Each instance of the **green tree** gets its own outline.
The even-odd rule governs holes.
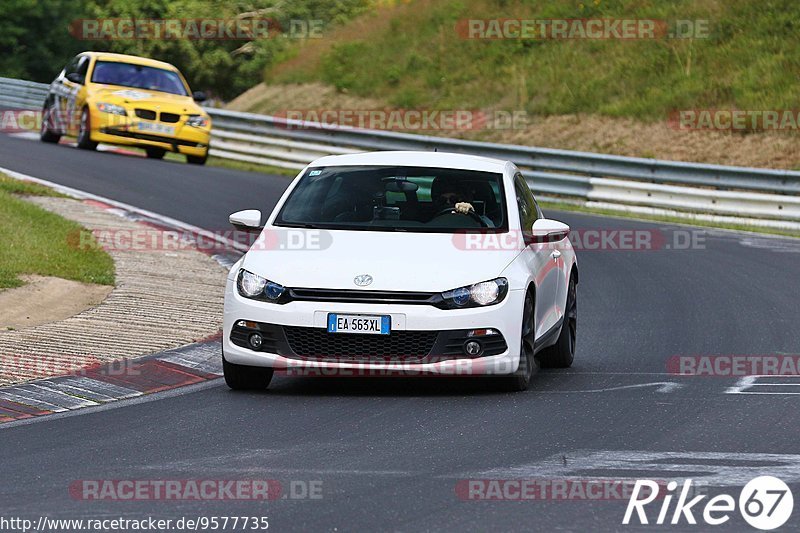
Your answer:
[[[79,16],[84,8],[84,0],[3,0],[2,16],[0,16],[0,76],[21,78],[49,83],[68,60],[86,46],[73,38],[69,32],[69,22]]]
[[[326,29],[360,14],[372,5],[370,0],[298,0],[294,1],[269,0],[4,0],[4,12],[0,22],[0,75],[49,82],[71,57],[82,50],[96,50],[139,55],[167,61],[177,66],[184,74],[194,90],[204,90],[219,98],[230,99],[262,81],[265,69],[284,58],[299,41],[284,31],[279,31],[268,38],[249,40],[132,39],[86,40],[74,26],[70,34],[70,24],[80,19],[229,19],[268,18],[281,30],[289,29],[292,20],[318,19]]]

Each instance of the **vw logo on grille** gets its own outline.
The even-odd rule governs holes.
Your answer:
[[[370,285],[373,281],[372,276],[367,274],[363,274],[361,275],[357,275],[354,279],[354,283],[358,286],[366,286]]]

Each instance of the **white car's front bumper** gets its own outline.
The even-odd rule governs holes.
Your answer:
[[[382,370],[388,375],[421,373],[426,374],[467,375],[508,374],[516,371],[519,361],[522,314],[525,291],[510,291],[501,303],[487,307],[452,310],[444,310],[428,305],[351,303],[295,301],[280,305],[247,299],[238,294],[234,281],[229,279],[226,286],[222,345],[225,359],[234,364],[277,368],[293,375],[319,375],[322,371],[327,375],[379,375]],[[378,315],[391,315],[391,331],[435,331],[493,329],[503,335],[507,348],[502,353],[471,358],[465,354],[431,362],[411,362],[407,359],[392,360],[386,358],[352,361],[286,356],[268,351],[258,351],[235,344],[230,339],[235,324],[242,320],[274,325],[326,329],[328,313]],[[439,354],[431,354],[433,360]]]

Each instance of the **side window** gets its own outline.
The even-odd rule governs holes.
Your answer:
[[[81,77],[81,84],[85,84],[86,76],[90,62],[90,58],[86,56],[81,56],[76,70],[77,74]]]
[[[68,63],[64,69],[64,77],[72,73],[76,73],[78,69],[79,63],[83,56],[76,56]]]
[[[520,173],[515,176],[515,191],[519,212],[521,228],[523,232],[530,232],[533,224],[539,217],[539,211],[532,194],[527,184]]]
[[[535,198],[534,196],[533,199],[534,204],[537,214],[537,219],[541,219],[546,218],[543,213],[538,203]]]

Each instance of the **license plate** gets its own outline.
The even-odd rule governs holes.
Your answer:
[[[328,313],[327,330],[330,333],[344,333],[361,334],[390,335],[391,316],[376,316],[336,314]]]
[[[139,122],[138,125],[138,129],[141,131],[150,131],[152,132],[170,135],[174,135],[175,128],[172,126],[167,126],[159,123]]]

